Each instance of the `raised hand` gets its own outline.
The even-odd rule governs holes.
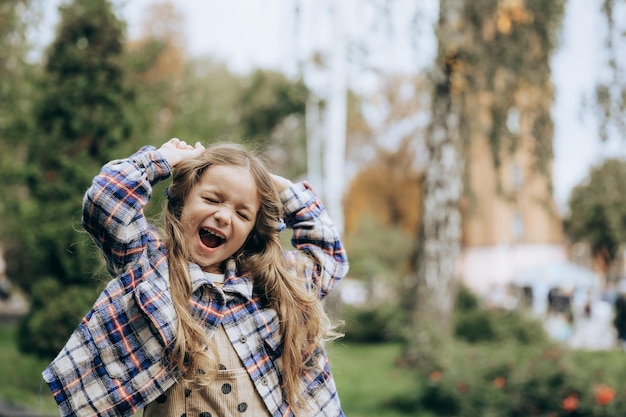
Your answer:
[[[198,142],[193,146],[177,138],[173,138],[161,145],[161,146],[158,150],[172,167],[174,167],[180,162],[186,159],[198,157],[206,148]]]
[[[289,180],[285,178],[275,174],[271,174],[272,180],[276,189],[278,193],[280,193],[292,185],[294,184]]]

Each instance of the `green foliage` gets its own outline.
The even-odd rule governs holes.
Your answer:
[[[455,335],[460,338],[473,343],[481,341],[482,342],[490,342],[496,340],[496,334],[493,314],[484,310],[474,310],[458,317],[457,318],[455,324]]]
[[[40,285],[56,285],[63,290],[54,296],[41,297],[33,293],[36,300],[19,327],[20,347],[45,356],[59,349],[87,309],[94,299],[92,280],[95,265],[99,265],[94,247],[84,235],[79,235],[82,197],[91,180],[105,162],[113,158],[131,132],[131,123],[127,104],[132,102],[133,92],[127,84],[122,49],[124,26],[113,13],[111,3],[106,0],[77,0],[60,8],[61,20],[57,36],[48,50],[47,61],[34,107],[34,118],[38,130],[24,143],[27,147],[24,157],[25,163],[21,179],[22,194],[14,201],[8,202],[12,221],[7,227],[7,274],[19,285],[27,290],[40,291]]]
[[[111,3],[106,0],[77,1],[60,7],[61,23],[57,35],[49,49],[42,88],[44,93],[36,110],[36,118],[43,134],[34,144],[39,151],[33,155],[40,162],[44,162],[44,168],[57,168],[56,155],[63,154],[73,159],[75,165],[78,159],[88,158],[106,162],[115,156],[114,147],[130,135],[131,123],[124,110],[132,98],[132,92],[126,81],[122,45],[125,27],[113,13]],[[55,152],[50,152],[50,145],[54,146]]]
[[[191,59],[186,65],[184,75],[180,83],[180,87],[175,100],[176,105],[173,109],[171,131],[176,133],[177,137],[186,138],[208,142],[233,139],[241,136],[244,129],[234,122],[236,118],[235,111],[237,104],[238,97],[242,94],[243,86],[240,78],[230,73],[224,64],[219,64],[208,59]]]
[[[0,371],[4,381],[0,385],[0,398],[9,403],[23,406],[44,416],[59,416],[56,404],[46,387],[42,385],[41,372],[49,362],[49,358],[40,358],[35,356],[22,354],[18,349],[15,342],[16,338],[16,324],[1,323],[0,328]]]
[[[398,288],[402,277],[406,274],[409,258],[414,247],[414,237],[398,227],[384,227],[372,216],[365,216],[360,222],[356,231],[345,238],[346,251],[350,254],[350,268],[352,276],[358,277],[365,280],[375,277],[380,280],[384,280],[385,284],[393,288]]]
[[[264,152],[273,167],[279,174],[292,178],[297,178],[306,172],[306,134],[304,116],[308,91],[302,80],[290,80],[283,74],[274,71],[256,70],[250,75],[241,80],[244,87],[238,95],[235,110],[236,122],[241,130],[243,140],[258,145]]]
[[[626,24],[623,18],[624,0],[603,0],[601,4],[601,11],[606,23],[604,34],[604,42],[605,50],[603,56],[608,71],[605,76],[598,77],[595,92],[595,114],[599,121],[598,132],[601,140],[605,141],[612,137],[619,137],[626,140],[626,62],[623,58],[623,51],[626,44]]]
[[[406,273],[414,238],[398,227],[381,227],[375,218],[367,216],[360,223],[358,229],[345,239],[347,252],[350,254],[351,276],[364,283],[371,295],[367,305],[363,307],[346,307],[341,316],[345,322],[345,336],[347,340],[361,342],[379,342],[397,341],[401,339],[406,320],[405,314],[408,310],[401,308],[401,303],[405,302],[404,277]]]
[[[105,0],[77,1],[61,8],[62,18],[57,37],[50,47],[39,97],[34,109],[38,132],[27,141],[26,165],[22,175],[26,198],[9,203],[14,222],[8,226],[8,241],[12,242],[7,251],[9,275],[21,285],[27,288],[45,274],[69,283],[86,282],[94,263],[94,255],[89,253],[86,242],[75,233],[79,225],[82,196],[100,166],[114,155],[116,147],[130,132],[130,124],[124,111],[126,102],[131,96],[130,91],[124,84],[124,73],[121,67],[123,26],[111,11],[111,5]]]
[[[276,72],[257,70],[249,77],[248,84],[239,98],[239,120],[243,127],[246,138],[262,140],[268,138],[276,126],[286,117],[293,114],[304,115],[305,105],[308,93],[306,87],[302,81],[294,82],[290,81],[282,74]]]
[[[5,197],[0,199],[0,237],[5,232],[7,224],[12,224],[16,222],[13,203],[14,199],[19,197],[22,190],[17,184],[19,176],[23,168],[22,163],[25,150],[24,139],[32,134],[34,123],[31,116],[32,112],[33,95],[36,90],[33,81],[33,77],[37,70],[36,66],[29,64],[26,59],[29,49],[27,38],[28,30],[36,24],[39,16],[35,13],[30,0],[7,0],[0,3],[0,179],[0,194]]]
[[[487,309],[483,307],[477,297],[466,287],[460,287],[458,294],[455,315],[455,336],[459,339],[471,343],[515,342],[523,345],[540,343],[547,341],[547,336],[540,322],[516,311],[506,311],[495,309]]]
[[[55,356],[59,349],[68,339],[72,331],[89,310],[97,294],[95,288],[82,285],[62,285],[57,278],[46,277],[34,284],[31,296],[31,308],[30,313],[23,317],[19,327],[18,342],[20,349],[26,353],[32,353],[44,358],[51,358]]]
[[[509,155],[519,144],[518,134],[507,129],[507,119],[512,110],[519,110],[532,118],[532,133],[536,144],[534,148],[538,171],[549,178],[553,153],[552,149],[553,125],[549,110],[552,100],[548,92],[551,88],[550,69],[551,56],[557,47],[566,0],[549,1],[537,0],[505,3],[493,0],[464,1],[464,17],[468,25],[472,27],[472,42],[467,42],[468,48],[460,53],[470,89],[491,93],[493,98],[489,108],[493,122],[488,131],[490,147],[495,167],[500,168],[503,155]],[[539,89],[548,95],[538,104],[542,109],[536,114],[531,114],[539,109],[515,108],[521,104],[516,102],[516,92],[526,88]],[[470,104],[468,110],[470,117],[479,116],[472,111],[482,111],[482,106],[475,107]]]
[[[515,343],[490,343],[474,345],[467,345],[461,342],[453,342],[441,367],[417,374],[417,388],[410,394],[399,397],[394,403],[396,409],[404,411],[407,415],[428,416],[432,415],[465,417],[482,416],[501,417],[552,416],[556,417],[573,416],[618,416],[626,401],[623,380],[619,377],[626,367],[621,359],[622,352],[581,352],[563,350],[544,341],[523,346]],[[604,398],[600,397],[599,390],[604,391]]]
[[[463,314],[469,312],[474,311],[480,308],[480,302],[478,298],[467,286],[461,285],[457,291],[456,306],[457,314]]]
[[[417,387],[413,393],[399,397],[394,404],[409,415],[470,417],[477,416],[507,417],[544,416],[558,417],[565,416],[618,416],[620,408],[626,401],[626,394],[620,376],[626,366],[620,358],[621,352],[600,352],[568,351],[547,339],[541,323],[514,311],[486,310],[469,290],[461,287],[456,310],[456,337],[440,354],[440,360],[436,368],[416,370]],[[598,389],[604,390],[604,400],[598,396]]]
[[[586,179],[572,190],[568,203],[570,214],[565,223],[565,229],[572,240],[589,242],[594,253],[607,253],[610,261],[615,258],[619,246],[626,243],[626,181],[626,162],[616,159],[608,159],[600,165],[593,168]]]
[[[376,343],[397,342],[401,340],[403,325],[405,321],[403,310],[397,308],[396,304],[377,304],[376,306],[370,307],[345,307],[341,315],[343,321],[344,319],[344,339],[349,342],[366,343]]]

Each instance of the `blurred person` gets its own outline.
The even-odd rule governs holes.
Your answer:
[[[624,292],[620,292],[615,301],[614,306],[614,313],[613,324],[616,330],[618,343],[622,348],[626,350],[626,295]]]

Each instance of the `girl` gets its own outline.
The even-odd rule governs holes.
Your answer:
[[[105,165],[85,195],[82,222],[103,253],[109,272],[114,276],[57,357],[43,372],[63,416],[128,416],[145,406],[144,416],[206,417],[215,416],[277,416],[304,415],[343,416],[322,342],[333,332],[319,302],[347,272],[347,259],[339,237],[324,208],[306,183],[294,184],[284,178],[269,173],[259,159],[238,145],[191,146],[174,138],[157,149],[147,146],[127,159],[113,161]],[[164,229],[160,235],[148,222],[142,210],[150,198],[153,185],[173,174],[164,209]],[[279,232],[283,224],[293,229],[292,242],[296,250],[285,252],[280,243]]]

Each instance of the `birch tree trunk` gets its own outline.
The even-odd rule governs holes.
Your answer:
[[[456,296],[456,264],[460,252],[461,218],[459,203],[463,190],[462,178],[464,159],[462,153],[463,77],[457,64],[463,33],[462,11],[464,0],[441,0],[437,35],[438,47],[432,103],[432,118],[426,141],[429,157],[424,179],[423,213],[415,262],[412,290],[413,303],[410,318],[410,334],[408,338],[407,358],[412,364],[429,366],[436,363],[436,353],[452,332],[454,304]]]
[[[325,120],[327,130],[324,142],[323,159],[324,178],[323,185],[325,203],[337,229],[341,235],[344,229],[343,196],[345,190],[346,174],[344,169],[345,163],[347,106],[346,42],[344,6],[344,1],[332,2],[331,20],[334,36],[334,41],[331,46],[330,61],[330,86],[327,98],[328,103]]]

